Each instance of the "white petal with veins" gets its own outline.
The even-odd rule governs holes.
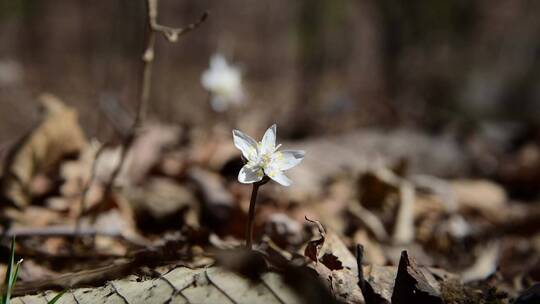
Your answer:
[[[262,180],[263,176],[264,176],[263,171],[261,168],[257,167],[253,167],[249,165],[244,165],[240,171],[238,176],[238,180],[242,183],[253,183]]]
[[[291,150],[277,151],[281,145],[276,146],[276,132],[277,128],[275,124],[266,131],[261,142],[258,143],[250,137],[238,130],[233,130],[233,140],[235,145],[242,153],[248,163],[239,171],[238,180],[242,183],[252,183],[260,181],[265,175],[282,185],[287,186],[291,185],[292,181],[288,177],[284,175],[283,171],[290,169],[300,163],[305,156],[305,152],[300,150]]]
[[[305,155],[305,152],[301,150],[285,150],[283,151],[278,151],[274,153],[271,161],[270,166],[278,168],[282,171],[287,170],[299,164],[303,159]]]
[[[257,155],[258,153],[257,142],[248,135],[238,130],[233,130],[233,140],[234,144],[242,153],[245,158],[249,161],[256,161]]]
[[[276,144],[276,132],[277,127],[274,123],[265,133],[261,142],[261,153],[263,154],[270,153],[274,152]]]
[[[270,176],[269,174],[268,176],[273,180],[284,186],[289,186],[293,183],[292,182],[284,173],[280,171],[275,171],[277,172],[271,172]]]

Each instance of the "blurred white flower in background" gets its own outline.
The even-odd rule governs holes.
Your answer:
[[[201,83],[204,88],[210,92],[211,96],[211,105],[214,110],[220,112],[227,110],[232,105],[238,105],[242,103],[244,98],[244,94],[242,86],[242,77],[240,69],[234,65],[230,65],[222,54],[217,53],[212,56],[210,62],[210,67],[202,74]]]
[[[7,86],[16,85],[22,82],[23,76],[23,69],[22,65],[18,62],[13,60],[0,60],[0,86]]]
[[[305,152],[301,150],[289,150],[277,151],[281,145],[276,146],[276,125],[274,124],[266,131],[261,142],[257,142],[249,136],[238,130],[233,130],[233,140],[236,147],[241,151],[243,156],[247,162],[239,172],[238,179],[241,183],[253,183],[261,181],[265,175],[284,186],[290,186],[292,182],[283,172],[299,164],[304,158]]]

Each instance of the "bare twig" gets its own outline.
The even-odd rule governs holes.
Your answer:
[[[196,22],[181,28],[174,28],[162,25],[157,22],[158,12],[159,0],[146,0],[147,7],[148,19],[146,30],[146,46],[142,57],[143,63],[143,75],[140,100],[137,109],[134,126],[136,127],[145,117],[147,109],[151,86],[151,78],[153,62],[155,57],[155,33],[162,33],[169,42],[176,42],[178,37],[195,29],[199,26],[206,20],[208,13],[204,12],[200,19]]]
[[[143,64],[143,73],[141,83],[141,91],[139,100],[137,105],[136,114],[133,124],[124,139],[121,146],[120,161],[113,171],[105,186],[102,200],[97,206],[103,206],[105,201],[111,196],[114,184],[125,163],[127,154],[135,139],[136,132],[139,128],[142,121],[144,121],[147,111],[151,88],[151,79],[153,63],[155,55],[155,33],[161,33],[171,42],[177,41],[178,37],[195,29],[206,20],[208,14],[206,11],[197,22],[188,25],[182,28],[173,28],[161,25],[157,21],[159,0],[146,0],[147,22],[145,40],[146,38],[145,46],[142,58]],[[88,188],[92,182],[93,176],[87,185]],[[95,166],[98,154],[93,161]],[[83,190],[84,197],[88,189]],[[81,210],[81,217],[85,212],[85,210]],[[77,223],[77,228],[80,224],[81,223]]]
[[[363,273],[363,270],[362,263],[363,265],[364,248],[361,244],[357,244],[356,247],[356,256],[358,271],[358,284],[365,298],[366,296],[366,292],[365,281]]]
[[[170,42],[176,41],[179,35],[185,34],[198,27],[207,17],[207,12],[204,13],[199,21],[182,28],[175,29],[163,26],[157,23],[159,0],[146,0],[148,17],[145,49],[142,57],[143,65],[143,74],[141,86],[141,92],[139,101],[137,108],[135,120],[131,129],[125,139],[121,148],[121,157],[118,165],[113,172],[105,190],[104,200],[111,194],[112,187],[125,162],[127,152],[131,146],[135,138],[135,134],[141,123],[145,118],[147,112],[148,102],[150,96],[151,86],[151,79],[153,63],[155,56],[155,32],[163,32]],[[172,41],[170,37],[176,38]]]
[[[148,246],[147,242],[140,238],[132,237],[126,235],[118,231],[111,231],[101,230],[90,227],[79,227],[79,229],[74,231],[70,226],[48,226],[46,227],[24,227],[12,228],[6,231],[3,235],[5,237],[9,237],[16,236],[17,238],[38,237],[64,237],[68,238],[83,237],[90,237],[103,236],[122,240],[135,246],[144,247]]]
[[[400,185],[400,205],[396,219],[395,228],[393,234],[393,239],[394,243],[399,244],[407,244],[413,241],[415,236],[414,217],[414,204],[416,199],[415,190],[412,184],[406,181],[402,181]]]
[[[181,251],[175,250],[171,250],[171,243],[162,246],[148,247],[132,252],[125,258],[116,259],[107,265],[77,272],[63,274],[49,278],[32,281],[21,282],[17,284],[13,292],[14,295],[21,295],[35,293],[40,290],[75,288],[81,286],[98,286],[110,281],[124,277],[140,267],[144,266],[152,268],[174,261],[185,260],[191,255],[187,247],[183,247]]]

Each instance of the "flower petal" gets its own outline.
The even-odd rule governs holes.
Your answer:
[[[211,105],[213,110],[217,112],[223,112],[227,110],[228,106],[228,104],[224,98],[220,96],[212,96],[211,99]]]
[[[243,166],[239,173],[238,177],[238,181],[242,183],[252,183],[260,181],[263,177],[264,175],[263,170],[259,167],[255,167],[247,165]]]
[[[262,154],[271,153],[275,150],[276,142],[276,136],[277,128],[276,124],[273,124],[265,133],[261,142],[261,152]]]
[[[305,151],[299,150],[284,150],[276,152],[272,155],[272,160],[270,166],[274,167],[278,170],[283,171],[287,170],[299,164],[303,160],[305,155]]]
[[[257,143],[256,141],[246,134],[238,130],[233,130],[233,138],[234,144],[242,153],[245,158],[249,161],[255,161],[257,157],[258,152]]]
[[[279,171],[274,171],[270,174],[272,175],[267,174],[271,179],[284,186],[289,186],[293,183],[292,182],[283,172]]]
[[[227,67],[228,65],[228,63],[226,59],[222,54],[218,53],[213,55],[212,56],[210,60],[210,65],[211,69],[215,69],[219,70]]]

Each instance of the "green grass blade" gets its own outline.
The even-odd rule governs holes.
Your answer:
[[[8,263],[8,267],[6,273],[5,282],[3,288],[4,288],[2,298],[2,304],[9,304],[10,302],[12,285],[14,280],[17,278],[13,276],[18,272],[18,267],[19,266],[15,267],[15,237],[13,237],[11,243],[11,252],[10,257]]]
[[[66,290],[63,291],[59,293],[52,299],[47,303],[49,304],[54,304],[68,291]]]
[[[20,260],[19,260],[15,266],[15,270],[14,270],[10,287],[10,294],[11,294],[13,289],[14,289],[18,275],[19,270],[21,265],[23,261],[22,259]]]

